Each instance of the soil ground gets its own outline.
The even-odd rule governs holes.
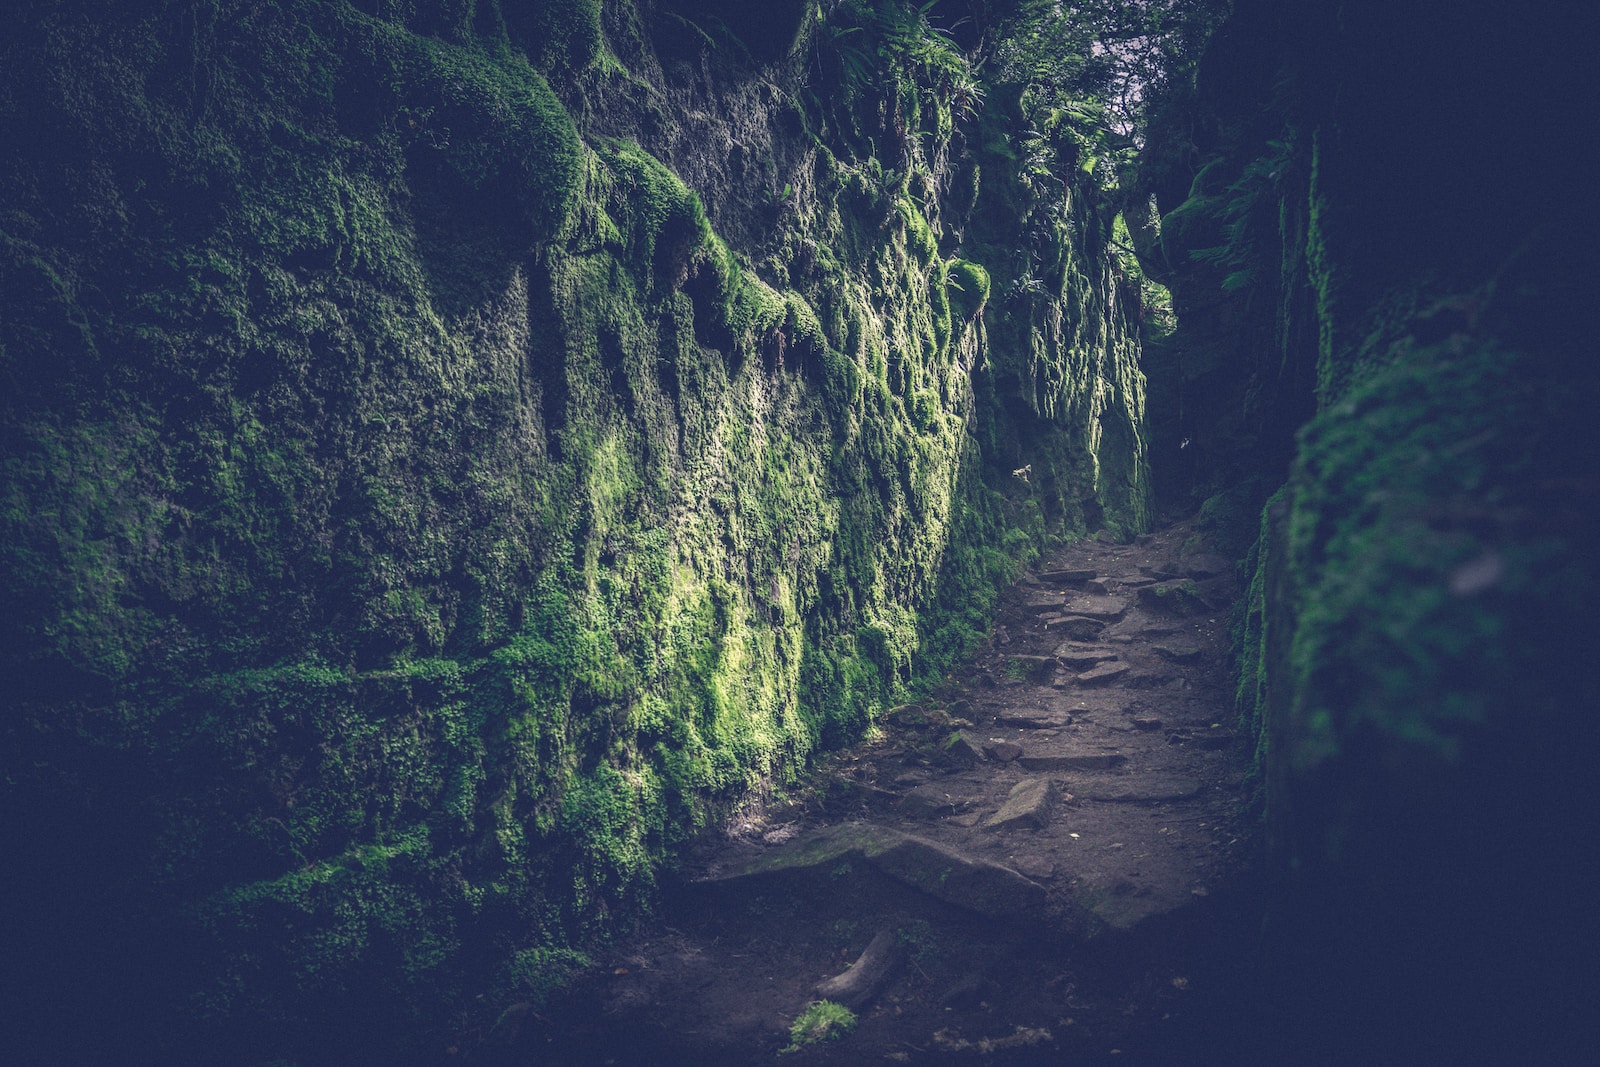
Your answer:
[[[893,710],[877,736],[829,758],[798,797],[725,826],[693,850],[651,927],[601,958],[565,999],[508,1033],[510,1060],[557,1064],[789,1064],[1142,1062],[1172,1064],[1249,1061],[1250,1034],[1245,994],[1259,909],[1252,892],[1253,831],[1241,811],[1249,754],[1235,733],[1226,659],[1228,612],[1238,592],[1232,563],[1204,550],[1190,524],[1174,524],[1123,546],[1090,539],[1061,549],[1007,592],[991,639],[932,701]],[[846,987],[858,1004],[854,1030],[782,1055],[792,1025],[826,979],[842,974],[886,930],[863,969],[884,971],[875,981]]]

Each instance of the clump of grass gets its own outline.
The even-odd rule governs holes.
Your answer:
[[[830,1000],[820,1000],[810,1004],[793,1023],[790,1029],[791,1043],[780,1051],[787,1053],[797,1051],[804,1046],[826,1040],[842,1037],[853,1029],[857,1021],[856,1015],[846,1007]]]

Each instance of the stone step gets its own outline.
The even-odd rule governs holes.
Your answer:
[[[1220,555],[1208,553],[1201,553],[1187,557],[1181,561],[1180,568],[1186,577],[1198,579],[1205,579],[1223,576],[1234,576],[1236,568],[1234,562]]]
[[[1078,685],[1091,687],[1108,684],[1126,674],[1130,669],[1129,664],[1118,662],[1108,662],[1084,672],[1078,674],[1076,680]]]
[[[1096,572],[1092,569],[1078,568],[1056,568],[1039,572],[1037,576],[1040,581],[1061,584],[1071,584],[1088,580],[1096,576]]]
[[[1069,781],[1067,788],[1077,798],[1102,802],[1153,803],[1187,799],[1197,796],[1205,788],[1199,779],[1180,777],[1140,777],[1080,779]]]
[[[1120,597],[1090,595],[1076,597],[1066,602],[1062,609],[1064,614],[1086,616],[1092,618],[1111,620],[1117,619],[1126,613],[1129,605],[1127,599]]]
[[[1044,708],[1012,708],[997,712],[994,720],[997,724],[1029,729],[1059,729],[1072,724],[1073,717],[1068,711]]]
[[[1079,640],[1093,639],[1107,626],[1106,621],[1081,615],[1058,615],[1044,619],[1047,631],[1061,630],[1069,637]]]
[[[1194,663],[1204,656],[1204,648],[1196,643],[1182,641],[1165,641],[1151,644],[1149,647],[1160,656],[1177,663]]]
[[[1026,770],[1046,773],[1051,772],[1111,770],[1126,764],[1129,758],[1119,753],[1097,754],[1075,754],[1071,755],[1029,751],[1017,759],[1017,764]]]
[[[1104,661],[1119,659],[1118,651],[1104,646],[1069,644],[1060,645],[1055,651],[1054,657],[1061,665],[1078,670],[1088,669]]]
[[[1045,888],[1007,866],[966,854],[942,844],[885,827],[858,822],[829,826],[763,852],[748,862],[701,879],[702,884],[729,886],[744,882],[769,886],[793,879],[796,896],[813,894],[820,883],[836,893],[840,879],[848,879],[857,866],[877,871],[910,890],[977,913],[994,917],[1036,914],[1045,904]]]

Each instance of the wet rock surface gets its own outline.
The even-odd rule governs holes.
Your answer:
[[[834,755],[800,794],[707,836],[690,855],[654,927],[599,961],[573,996],[585,1009],[538,1031],[547,1050],[578,1049],[597,1063],[651,1049],[651,1063],[766,1063],[786,1041],[786,1028],[822,988],[845,988],[861,1020],[847,1040],[804,1048],[785,1062],[1065,1062],[1065,1058],[1142,1054],[1162,1063],[1209,1062],[1221,979],[1202,976],[1249,939],[1240,901],[1250,844],[1239,811],[1247,755],[1235,735],[1225,661],[1232,565],[1194,547],[1194,529],[1179,523],[1127,546],[1087,540],[1062,549],[1008,595],[991,639],[941,693],[887,712],[877,738]],[[1184,573],[1179,593],[1160,594],[1153,575]]]

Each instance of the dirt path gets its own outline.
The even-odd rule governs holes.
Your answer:
[[[822,980],[846,975],[828,991],[859,1012],[853,1032],[782,1057],[785,1063],[984,1062],[1210,1062],[1233,1021],[1234,972],[1247,953],[1250,908],[1240,895],[1250,842],[1236,821],[1246,755],[1235,736],[1225,661],[1227,611],[1236,591],[1231,563],[1197,548],[1191,527],[1180,523],[1122,547],[1091,540],[1067,547],[1008,592],[992,640],[935,701],[893,710],[880,737],[833,756],[801,798],[730,827],[697,849],[653,929],[602,960],[564,1006],[523,1026],[510,1044],[518,1062],[739,1064],[772,1062]]]

